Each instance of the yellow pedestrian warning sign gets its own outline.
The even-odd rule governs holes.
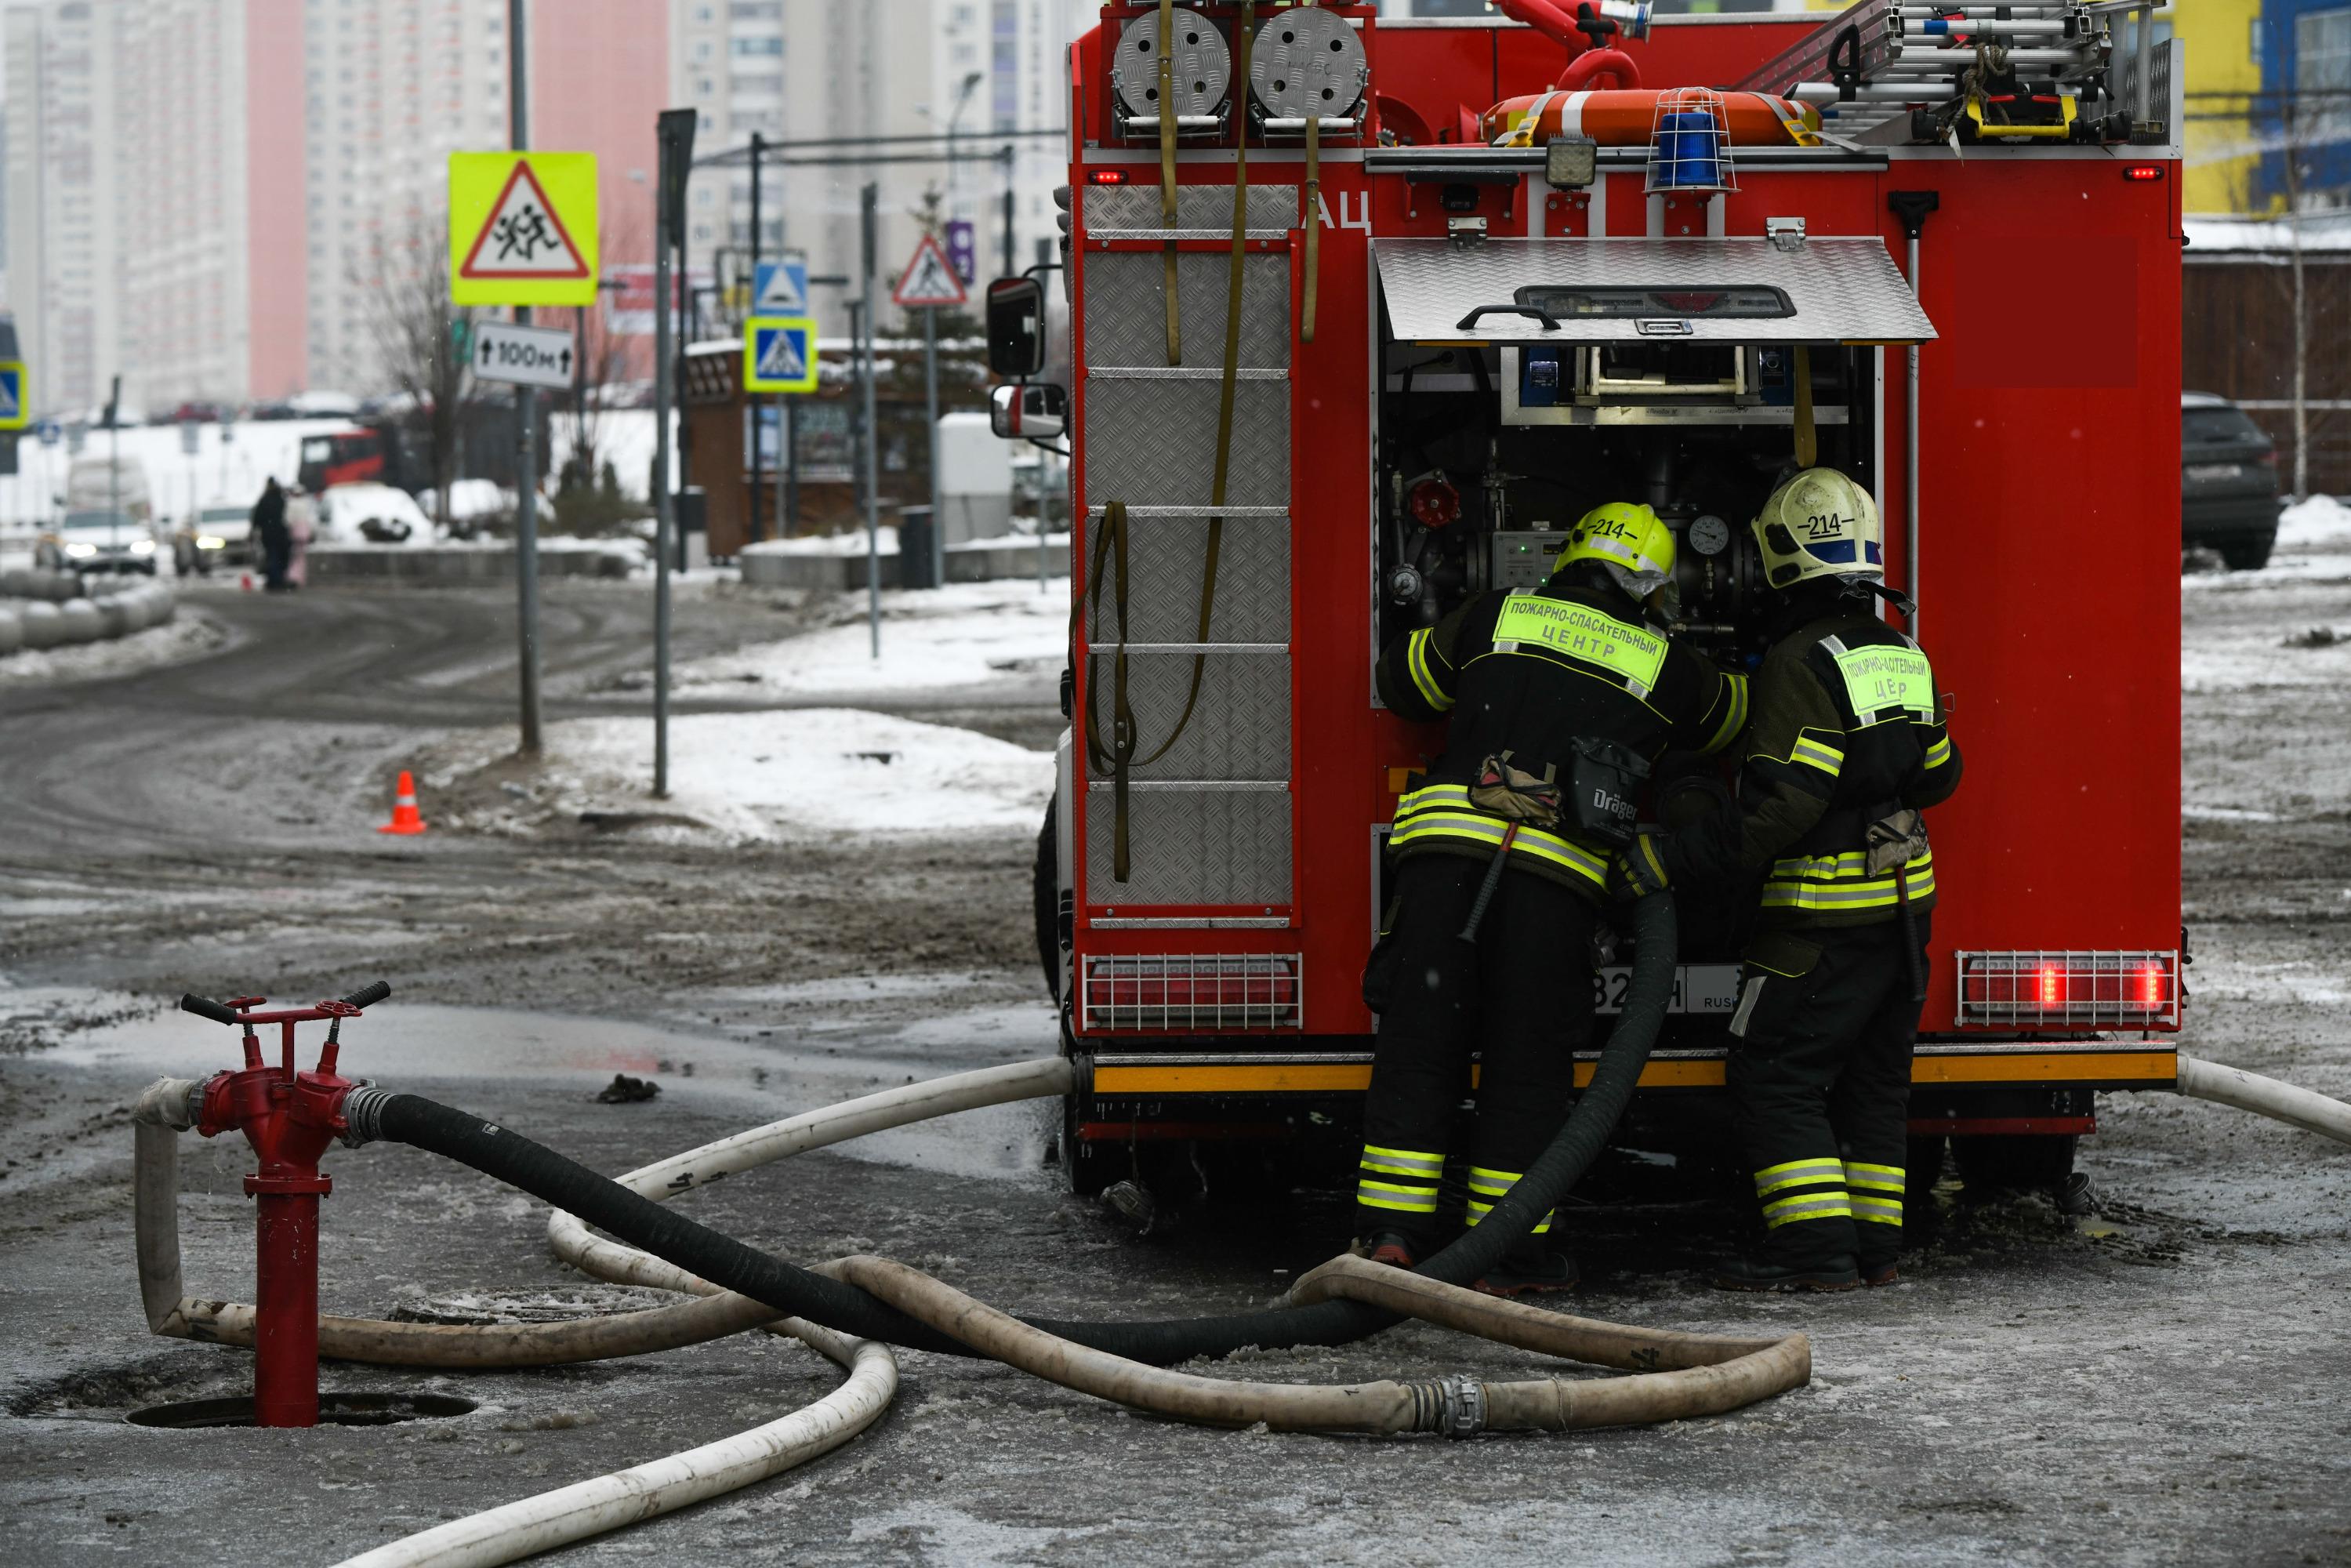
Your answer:
[[[598,295],[598,193],[596,155],[578,152],[452,152],[448,164],[451,298],[458,306],[590,306]]]
[[[804,317],[751,318],[745,322],[744,388],[748,392],[808,392],[816,391],[820,381],[815,319]]]

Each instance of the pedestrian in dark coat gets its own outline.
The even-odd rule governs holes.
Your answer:
[[[275,476],[267,481],[250,515],[253,532],[261,548],[266,588],[273,592],[287,589],[292,540],[287,517],[286,497]]]

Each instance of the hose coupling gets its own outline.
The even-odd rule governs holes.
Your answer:
[[[141,1092],[131,1111],[134,1122],[162,1125],[183,1131],[193,1127],[199,1117],[204,1090],[209,1080],[161,1078]]]
[[[1415,1417],[1412,1430],[1440,1433],[1448,1437],[1468,1437],[1484,1430],[1488,1414],[1484,1384],[1467,1375],[1453,1375],[1410,1385]]]
[[[1439,1381],[1445,1398],[1440,1428],[1447,1437],[1456,1438],[1472,1437],[1484,1429],[1488,1414],[1485,1387],[1482,1382],[1465,1374],[1458,1374]]]
[[[345,1094],[340,1112],[347,1127],[339,1139],[345,1147],[357,1148],[381,1138],[381,1117],[382,1109],[396,1092],[377,1087],[371,1081],[363,1080]]]

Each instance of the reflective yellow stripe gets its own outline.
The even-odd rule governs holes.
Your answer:
[[[1429,839],[1451,837],[1499,847],[1509,826],[1498,818],[1469,812],[1426,810],[1400,814],[1388,842],[1395,849]],[[1606,861],[1554,834],[1540,830],[1522,827],[1512,844],[1512,851],[1561,866],[1604,887]]]
[[[1848,1187],[1900,1193],[1906,1189],[1906,1173],[1903,1168],[1848,1161],[1845,1166]]]
[[[1730,703],[1726,718],[1716,733],[1701,748],[1702,754],[1711,754],[1721,750],[1732,741],[1746,726],[1750,700],[1748,679],[1742,673],[1723,673],[1722,679],[1730,687]]]
[[[1360,1205],[1412,1213],[1434,1213],[1437,1206],[1438,1191],[1437,1187],[1363,1180],[1357,1186],[1356,1201]]]
[[[1499,1171],[1472,1166],[1468,1173],[1468,1187],[1473,1194],[1494,1197],[1500,1197],[1521,1177],[1521,1174]]]
[[[1855,1220],[1896,1225],[1904,1223],[1901,1199],[1855,1194],[1850,1198],[1852,1216]]]
[[[1889,875],[1875,880],[1847,883],[1772,880],[1764,883],[1761,905],[1765,908],[1813,910],[1853,910],[1893,906],[1901,901],[1895,877]],[[1924,875],[1911,873],[1908,896],[1915,904],[1935,894],[1937,883],[1930,870]]]
[[[1767,1228],[1775,1228],[1783,1224],[1799,1221],[1834,1218],[1852,1218],[1853,1211],[1845,1193],[1840,1191],[1800,1194],[1765,1205],[1762,1211]]]
[[[1437,1177],[1442,1175],[1443,1157],[1441,1154],[1391,1149],[1365,1145],[1360,1164],[1362,1169],[1387,1174]]]
[[[1656,889],[1669,886],[1669,877],[1656,850],[1652,838],[1646,834],[1635,839],[1634,847],[1653,875]]]
[[[1434,628],[1422,628],[1412,632],[1407,642],[1406,660],[1407,669],[1416,687],[1431,706],[1442,713],[1454,706],[1454,699],[1446,694],[1437,681],[1428,664],[1426,656]]]
[[[1845,1168],[1842,1161],[1833,1157],[1797,1159],[1754,1172],[1755,1189],[1759,1197],[1792,1186],[1824,1183],[1844,1184]]]
[[[1460,785],[1429,785],[1404,795],[1399,801],[1397,815],[1399,819],[1411,812],[1444,806],[1469,808],[1469,791],[1468,787]]]
[[[1845,755],[1841,749],[1801,735],[1794,744],[1787,761],[1807,765],[1835,777],[1840,773]]]
[[[1831,855],[1783,858],[1774,862],[1770,874],[1773,880],[1803,880],[1816,882],[1868,881],[1866,852],[1857,851]],[[1927,851],[1908,861],[1904,868],[1915,881],[1920,873],[1932,869],[1932,851]],[[1892,873],[1881,873],[1881,880]]]
[[[1472,1198],[1467,1203],[1466,1221],[1471,1228],[1479,1223],[1493,1208],[1493,1204]],[[1554,1213],[1546,1213],[1532,1229],[1532,1234],[1547,1233],[1552,1228],[1554,1217]]]
[[[1938,767],[1949,761],[1950,755],[1950,747],[1947,736],[1936,739],[1928,748],[1925,758],[1925,766],[1929,768]]]

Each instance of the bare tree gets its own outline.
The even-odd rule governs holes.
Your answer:
[[[467,410],[477,395],[468,354],[460,350],[460,332],[469,345],[476,312],[451,304],[447,268],[446,216],[417,219],[405,232],[377,242],[353,260],[351,282],[369,303],[367,328],[374,341],[382,380],[409,404],[408,426],[423,438],[440,525],[449,525],[450,488],[461,471]]]

